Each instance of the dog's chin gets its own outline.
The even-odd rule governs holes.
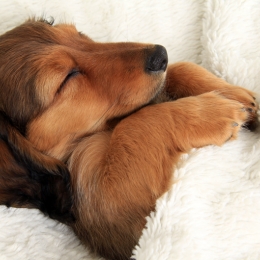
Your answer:
[[[147,104],[148,105],[156,104],[170,101],[171,100],[165,89],[165,80],[155,92],[153,96]]]

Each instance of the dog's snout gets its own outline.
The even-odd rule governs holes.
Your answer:
[[[159,45],[155,45],[154,51],[148,55],[145,66],[145,71],[149,73],[157,72],[161,71],[165,71],[167,67],[168,61],[168,57],[166,49],[163,46]]]

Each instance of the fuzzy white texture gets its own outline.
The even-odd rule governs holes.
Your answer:
[[[74,22],[79,30],[99,41],[132,41],[151,42],[161,44],[167,48],[170,62],[183,61],[191,61],[201,65],[231,83],[243,86],[260,93],[260,0],[254,0],[193,0],[160,0],[130,0],[98,0],[94,1],[78,0],[63,1],[59,0],[10,0],[0,2],[0,34],[16,26],[30,17],[54,17],[57,22]],[[229,142],[221,147],[210,146],[200,149],[194,149],[180,161],[174,173],[175,182],[171,190],[158,200],[155,212],[147,218],[147,225],[132,256],[139,260],[212,260],[241,259],[254,260],[260,259],[260,130],[251,133],[244,130],[239,135],[238,140]],[[101,258],[92,256],[81,244],[69,228],[45,217],[37,210],[5,208],[0,206],[0,260],[40,259],[76,259],[96,260]]]

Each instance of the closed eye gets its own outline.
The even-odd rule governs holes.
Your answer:
[[[61,84],[56,93],[58,94],[63,88],[70,79],[78,75],[79,73],[80,75],[80,73],[79,69],[75,68],[71,70],[67,75]]]

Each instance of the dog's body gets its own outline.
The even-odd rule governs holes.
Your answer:
[[[179,63],[168,66],[166,75],[167,55],[163,46],[134,43],[96,43],[84,35],[77,32],[74,26],[64,24],[53,26],[43,21],[31,20],[0,37],[0,154],[0,203],[10,206],[29,207],[36,207],[54,218],[71,225],[78,237],[95,252],[109,259],[128,259],[140,236],[145,224],[145,218],[154,208],[156,199],[168,190],[173,180],[172,171],[181,154],[188,152],[192,147],[200,147],[211,144],[220,145],[230,139],[234,139],[241,126],[245,123],[253,127],[256,122],[257,105],[251,92],[239,87],[232,86],[198,66],[190,63]]]

